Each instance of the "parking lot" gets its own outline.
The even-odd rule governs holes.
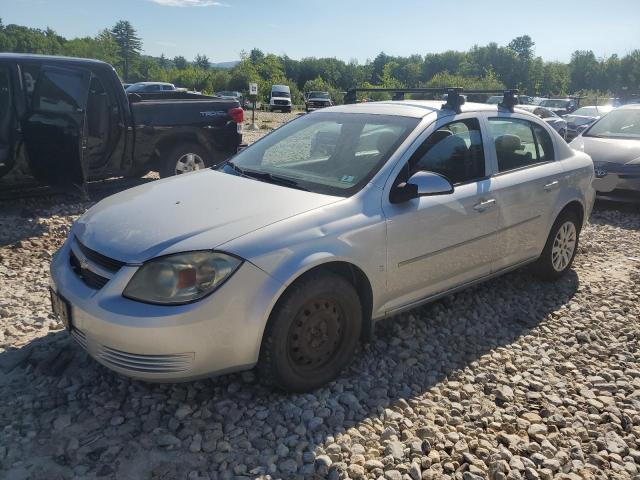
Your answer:
[[[540,283],[524,269],[379,323],[374,340],[359,351],[355,362],[337,381],[309,395],[283,395],[260,387],[252,371],[184,384],[148,384],[124,378],[100,366],[75,344],[51,315],[48,294],[48,267],[52,255],[64,240],[73,221],[93,204],[59,196],[6,202],[0,210],[0,477],[11,479],[130,478],[175,479],[312,478],[461,479],[640,478],[640,208],[599,202],[583,234],[572,272],[557,283]],[[250,142],[294,115],[261,112],[256,114],[261,129],[244,136]]]

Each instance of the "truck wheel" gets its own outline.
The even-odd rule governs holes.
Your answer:
[[[359,297],[352,284],[340,276],[332,273],[318,272],[304,276],[287,289],[271,314],[263,338],[257,368],[260,381],[266,385],[293,392],[303,392],[315,389],[334,379],[352,360],[362,330],[362,312]]]
[[[208,154],[204,148],[194,143],[181,144],[169,151],[163,156],[159,173],[161,178],[172,176],[204,169],[210,166],[211,162]]]

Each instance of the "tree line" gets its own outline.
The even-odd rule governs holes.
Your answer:
[[[590,50],[576,50],[568,63],[545,61],[535,54],[535,42],[527,35],[519,36],[504,46],[493,42],[483,46],[475,45],[467,51],[450,51],[403,56],[391,56],[382,52],[364,63],[353,60],[347,62],[334,58],[303,58],[299,60],[267,53],[255,48],[248,52],[241,52],[241,61],[231,69],[214,68],[206,55],[198,54],[191,62],[181,55],[173,58],[142,55],[143,42],[130,22],[123,20],[91,37],[66,39],[50,28],[40,29],[11,24],[5,26],[0,18],[0,51],[74,56],[99,59],[114,65],[124,82],[149,81],[167,81],[183,87],[209,93],[224,90],[247,91],[249,82],[259,83],[259,97],[266,98],[272,84],[290,84],[294,103],[301,103],[302,92],[313,90],[329,91],[335,100],[341,100],[342,92],[354,86],[417,87],[461,86],[467,89],[496,89],[516,87],[528,95],[551,96],[578,94],[603,97],[620,95],[627,91],[637,92],[640,85],[640,48],[621,57],[615,54],[600,59]]]

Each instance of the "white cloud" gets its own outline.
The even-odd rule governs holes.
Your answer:
[[[149,0],[155,3],[163,6],[174,7],[207,7],[211,6],[216,7],[229,7],[230,5],[219,1],[211,0]]]

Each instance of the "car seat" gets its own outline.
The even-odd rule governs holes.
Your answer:
[[[505,134],[496,138],[494,142],[497,156],[499,171],[505,171],[519,168],[531,163],[532,156],[530,152],[524,153],[523,150],[523,145],[519,136],[511,134]]]

